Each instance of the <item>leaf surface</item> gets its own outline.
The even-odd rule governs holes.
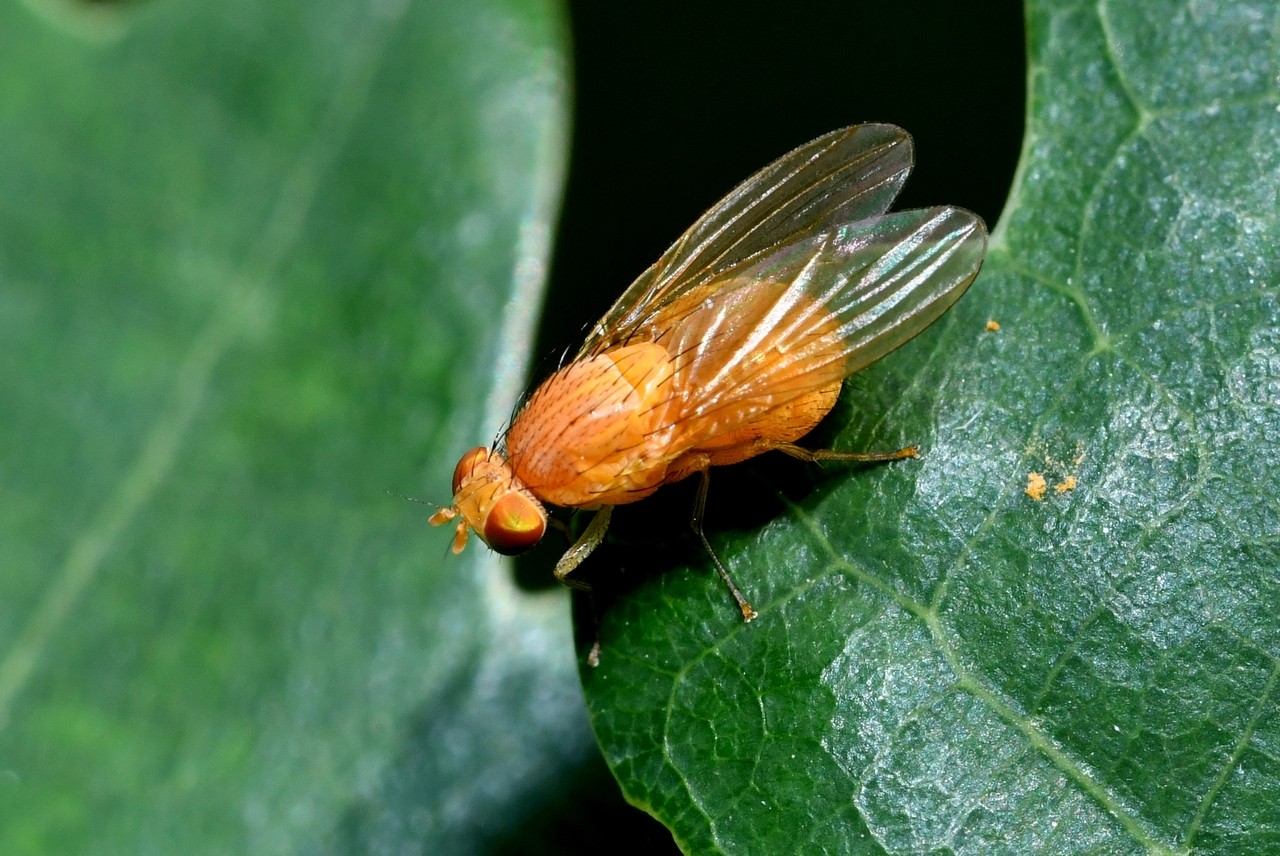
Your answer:
[[[818,440],[855,451],[921,443],[923,459],[843,474],[760,461],[746,477],[716,473],[709,501],[729,505],[710,539],[761,615],[745,626],[705,559],[672,568],[662,552],[614,551],[623,590],[600,615],[601,666],[582,671],[594,728],[629,799],[660,817],[688,853],[1258,852],[1280,847],[1280,506],[1275,497],[1280,419],[1280,14],[1273,4],[1039,2],[1030,8],[1029,118],[1023,158],[982,275],[954,310],[926,333],[848,385],[838,428]],[[1039,500],[1025,492],[1033,473],[1045,479]]]
[[[515,836],[554,792],[545,782],[570,775],[595,755],[581,708],[563,597],[522,593],[482,550],[455,559],[421,507],[387,496],[387,489],[443,500],[455,456],[498,427],[520,390],[565,157],[566,89],[561,11],[548,2],[151,2],[105,12],[37,1],[0,6],[0,398],[6,415],[0,439],[0,853],[107,853],[483,852]]]

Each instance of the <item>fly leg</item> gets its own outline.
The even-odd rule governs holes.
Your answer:
[[[582,590],[590,591],[592,586],[584,581],[568,578],[569,574],[577,568],[602,542],[610,521],[612,506],[605,505],[600,508],[577,541],[563,555],[555,566],[554,575],[559,582],[568,586]]]
[[[579,566],[602,541],[606,532],[611,515],[612,506],[605,505],[597,512],[579,538],[566,552],[557,563],[554,570],[554,575],[559,582],[574,589],[585,591],[589,599],[595,638],[587,657],[587,664],[593,668],[600,665],[601,643],[599,637],[600,618],[593,588],[588,582],[569,578],[569,574]],[[568,535],[568,528],[564,527],[563,531]]]
[[[806,462],[840,461],[853,462],[882,462],[919,457],[919,446],[911,445],[894,451],[861,453],[821,449],[812,450],[788,443],[769,443],[768,448],[779,451],[790,456]]]
[[[572,546],[575,540],[569,525],[555,517],[549,517],[548,522],[551,527],[559,532],[565,537],[567,546]]]
[[[709,485],[709,467],[704,467],[700,472],[701,479],[690,524],[713,563],[718,573],[740,608],[744,621],[749,622],[759,615],[745,598],[730,576],[712,548],[703,531],[702,521]]]
[[[710,456],[699,455],[686,463],[682,474],[689,474],[695,470],[700,474],[701,480],[690,525],[740,609],[745,621],[752,621],[758,614],[743,595],[712,548],[703,530],[702,522],[709,485]],[[852,462],[880,462],[919,457],[919,446],[912,445],[894,451],[862,453],[831,450],[810,450],[791,443],[782,443],[770,441],[756,441],[760,451],[776,450],[798,459],[808,462],[841,461]]]

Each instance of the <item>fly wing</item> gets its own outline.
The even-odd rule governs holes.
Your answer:
[[[905,343],[938,318],[962,295],[979,271],[988,237],[983,221],[971,212],[952,207],[905,211],[841,226],[827,233],[782,246],[770,254],[727,272],[722,279],[689,296],[697,304],[651,318],[644,334],[665,345],[676,361],[678,412],[729,428],[738,416],[716,417],[716,413],[748,416],[816,390],[859,371]]]
[[[591,331],[577,356],[598,353],[631,339],[650,317],[686,293],[718,277],[722,272],[770,255],[777,247],[831,231],[834,227],[885,213],[901,188],[913,164],[912,138],[897,126],[867,123],[831,132],[796,149],[749,177],[694,223],[621,297]]]

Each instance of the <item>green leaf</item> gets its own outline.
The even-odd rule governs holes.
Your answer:
[[[849,385],[836,448],[889,449],[919,441],[923,459],[847,473],[811,472],[798,480],[793,462],[759,462],[748,477],[716,474],[709,502],[733,505],[710,538],[761,617],[745,626],[706,560],[692,554],[686,568],[632,549],[611,553],[628,589],[600,611],[601,666],[581,670],[594,728],[629,799],[660,817],[688,853],[1267,852],[1280,846],[1280,501],[1280,48],[1280,12],[1273,3],[1040,3],[1030,9],[1029,117],[1023,159],[982,275],[953,311],[924,335]],[[1048,482],[1039,501],[1023,492],[1033,472]]]
[[[521,387],[564,162],[566,111],[563,26],[557,5],[539,0],[450,3],[154,0],[104,12],[69,1],[0,5],[0,408],[0,853],[273,853],[314,851],[469,852],[524,835],[524,821],[557,796],[545,783],[576,775],[595,759],[574,670],[564,596],[523,593],[483,550],[448,557],[446,533],[426,529],[424,509],[387,495],[388,489],[442,500],[456,454],[500,425]]]

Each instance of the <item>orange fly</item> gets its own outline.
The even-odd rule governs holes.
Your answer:
[[[431,516],[436,526],[459,518],[452,551],[462,551],[470,528],[497,552],[514,555],[538,543],[549,524],[544,504],[597,511],[581,536],[556,564],[555,575],[562,582],[602,542],[613,506],[642,500],[664,485],[698,473],[701,479],[692,525],[748,622],[757,615],[719,561],[702,532],[701,521],[712,466],[736,463],[774,449],[803,460],[887,460],[915,456],[916,448],[867,454],[807,450],[794,444],[834,407],[843,380],[905,343],[942,315],[962,295],[981,267],[986,247],[986,225],[973,213],[950,206],[886,213],[914,164],[911,137],[895,125],[866,124],[831,132],[791,152],[748,178],[691,226],[660,259],[638,278],[590,332],[575,358],[548,378],[524,403],[497,449],[476,448],[463,455],[453,474],[453,505]]]

